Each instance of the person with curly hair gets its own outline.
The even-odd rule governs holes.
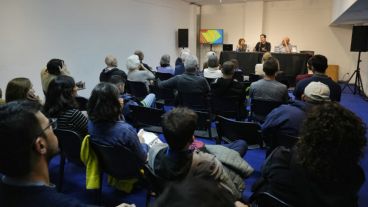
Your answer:
[[[358,116],[335,102],[327,102],[311,109],[301,129],[301,138],[294,148],[288,149],[281,147],[275,149],[266,160],[262,170],[262,176],[253,187],[253,191],[260,192],[266,191],[274,195],[293,206],[303,207],[310,206],[323,206],[327,207],[348,206],[358,206],[358,192],[365,180],[364,173],[359,163],[366,145],[366,126]]]

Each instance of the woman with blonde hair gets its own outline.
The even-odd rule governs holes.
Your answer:
[[[20,77],[16,78],[15,78],[8,82],[6,89],[6,93],[5,100],[7,103],[12,101],[19,100],[27,100],[36,102],[40,102],[40,101],[39,97],[35,94],[35,91],[31,82],[28,78]]]

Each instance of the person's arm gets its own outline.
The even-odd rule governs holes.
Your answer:
[[[86,134],[87,136],[87,128],[88,120],[86,116],[80,111],[76,109],[72,115],[71,120],[72,125],[73,125],[75,131],[82,136],[83,139]]]
[[[177,77],[179,76],[175,76],[167,80],[163,81],[158,81],[158,86],[159,88],[172,89],[177,89],[176,84],[177,86]]]
[[[140,141],[135,129],[129,125],[127,123],[125,127],[125,128],[120,130],[122,134],[121,136],[125,138],[124,139],[121,144],[124,146],[126,146],[131,150],[136,153],[140,160],[145,162],[147,158],[147,153],[149,149],[148,145],[140,143]]]
[[[260,42],[258,42],[255,47],[253,51],[259,51]]]

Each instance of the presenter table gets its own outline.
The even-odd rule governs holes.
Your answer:
[[[280,64],[280,70],[284,72],[285,75],[294,80],[297,75],[306,73],[307,71],[306,65],[307,61],[311,56],[309,54],[293,53],[272,53],[272,56],[278,59]],[[239,62],[239,66],[243,71],[247,75],[255,73],[255,66],[257,63],[261,63],[263,53],[255,52],[243,52],[225,51],[220,53],[220,62],[221,64],[226,61],[233,59],[237,59]]]

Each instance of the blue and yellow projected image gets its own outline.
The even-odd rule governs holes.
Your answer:
[[[200,32],[200,43],[203,44],[222,44],[223,42],[223,29],[201,29]]]

